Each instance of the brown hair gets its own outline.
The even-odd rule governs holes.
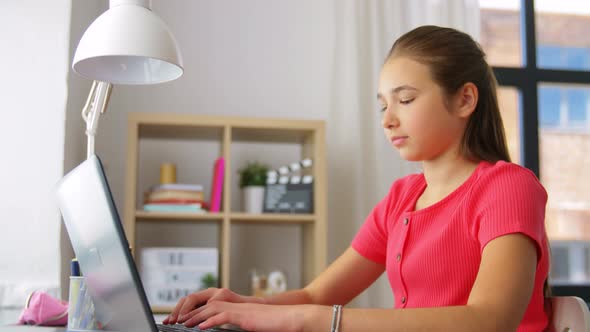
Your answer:
[[[408,32],[399,38],[393,45],[387,57],[386,62],[397,56],[407,56],[420,63],[429,67],[433,80],[442,88],[448,101],[465,83],[471,82],[476,85],[479,95],[476,107],[469,119],[461,143],[460,152],[468,159],[477,161],[482,160],[493,162],[500,160],[509,162],[510,158],[506,143],[504,129],[498,105],[496,88],[497,84],[495,77],[490,67],[485,60],[485,54],[477,43],[467,34],[454,29],[435,26],[422,26]]]
[[[448,101],[464,84],[470,82],[476,85],[479,95],[476,107],[469,119],[461,142],[460,151],[467,159],[478,161],[482,160],[493,162],[500,160],[511,162],[507,147],[504,129],[497,98],[497,82],[492,70],[485,59],[485,54],[479,45],[466,33],[450,28],[429,25],[419,27],[404,34],[394,43],[386,59],[386,63],[396,56],[407,56],[420,63],[429,67],[433,80],[442,88]],[[544,296],[549,297],[551,293],[547,278],[544,283]]]

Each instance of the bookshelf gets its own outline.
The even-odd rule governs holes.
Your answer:
[[[125,184],[124,229],[134,253],[146,245],[137,228],[163,224],[166,229],[173,227],[181,228],[187,225],[206,225],[214,228],[215,239],[208,241],[218,248],[220,256],[220,287],[232,288],[231,246],[236,240],[245,241],[232,237],[253,234],[235,230],[244,227],[262,227],[276,233],[285,228],[298,228],[301,263],[299,271],[301,284],[306,285],[326,267],[327,247],[327,237],[325,134],[324,121],[212,116],[188,114],[154,113],[129,113],[128,118],[126,177]],[[178,213],[146,212],[141,209],[141,197],[146,185],[140,183],[149,170],[142,169],[145,159],[156,164],[162,156],[147,148],[142,148],[143,140],[157,144],[171,140],[181,141],[174,149],[163,149],[170,153],[183,154],[184,150],[193,151],[193,146],[200,145],[200,153],[204,159],[223,156],[225,160],[224,180],[221,211],[216,213]],[[308,214],[264,213],[252,214],[241,212],[237,204],[240,198],[236,168],[244,165],[236,165],[244,154],[239,151],[245,147],[259,151],[269,151],[265,155],[269,160],[257,157],[259,161],[270,164],[287,164],[303,158],[311,158],[314,165],[303,174],[313,175],[313,197],[314,213]],[[293,153],[287,158],[271,151],[276,144],[292,147],[297,159],[293,159]],[[155,313],[165,313],[173,309],[168,307],[151,307]],[[204,163],[210,177],[202,181],[211,181],[211,168]],[[153,172],[158,171],[151,167],[153,182],[158,181]],[[188,246],[201,246],[201,243],[183,243]]]

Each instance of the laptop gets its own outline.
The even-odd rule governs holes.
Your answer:
[[[74,250],[87,284],[87,290],[94,302],[97,321],[101,322],[106,331],[140,332],[179,331],[201,331],[197,327],[189,329],[179,324],[172,326],[164,326],[156,324],[148,303],[147,298],[131,253],[101,162],[97,156],[91,156],[59,181],[56,188],[58,203]],[[214,328],[205,331],[237,331],[233,329]]]

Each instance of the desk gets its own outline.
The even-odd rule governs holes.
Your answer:
[[[7,325],[2,325],[4,326],[0,326],[0,332],[66,332],[66,328],[64,327],[54,328],[56,327],[47,327],[29,326]]]
[[[53,327],[43,327],[29,326],[13,325],[18,321],[22,308],[4,308],[0,310],[0,332],[58,332],[62,332],[66,331],[65,327],[61,327],[57,328]]]
[[[58,332],[65,332],[68,330],[64,327],[43,327],[33,326],[13,325],[9,325],[0,323],[0,332]],[[161,322],[168,315],[154,315],[156,322]]]
[[[15,325],[22,311],[22,308],[2,308],[0,311],[0,332],[65,332],[67,328],[63,327],[47,327],[25,326]],[[154,314],[154,320],[159,323],[160,323],[169,315],[163,314]]]

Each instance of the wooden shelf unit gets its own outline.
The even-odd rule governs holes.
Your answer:
[[[230,261],[231,231],[232,225],[247,224],[266,225],[300,225],[302,229],[302,241],[301,245],[303,261],[301,274],[303,283],[307,284],[326,267],[327,251],[327,221],[325,139],[325,126],[323,121],[213,116],[163,113],[130,113],[128,117],[127,156],[125,190],[124,227],[131,246],[136,249],[136,224],[141,223],[162,223],[171,222],[194,223],[216,223],[219,229],[220,275],[221,287],[230,287]],[[211,140],[220,142],[220,154],[225,160],[223,199],[221,211],[217,213],[172,213],[146,212],[140,209],[137,199],[139,164],[139,141],[144,138],[155,139],[168,139]],[[301,149],[301,158],[312,158],[313,165],[308,173],[314,176],[313,193],[314,214],[285,214],[273,213],[251,214],[231,210],[232,177],[236,175],[231,172],[232,159],[231,150],[232,144],[243,141],[263,144],[280,142],[299,145]],[[168,312],[171,308],[153,307],[154,312]]]

